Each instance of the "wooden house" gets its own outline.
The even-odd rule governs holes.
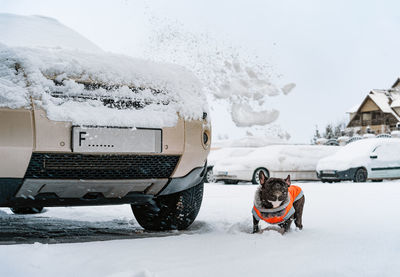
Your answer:
[[[391,88],[387,90],[380,90],[376,89],[369,92],[369,93],[363,101],[360,106],[349,112],[350,116],[350,120],[346,128],[352,129],[361,135],[369,132],[377,134],[388,133],[396,129],[397,130],[400,124],[400,78],[398,78]]]

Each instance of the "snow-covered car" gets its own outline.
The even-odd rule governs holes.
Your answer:
[[[369,138],[355,141],[345,146],[336,153],[332,155],[320,160],[317,165],[317,176],[324,182],[340,181],[345,180],[352,180],[356,182],[364,182],[369,179],[376,180],[400,178],[400,139],[390,138]]]
[[[218,149],[212,150],[211,149],[209,156],[208,155],[207,165],[206,182],[211,183],[216,181],[213,170],[214,166],[218,161],[222,161],[234,157],[240,157],[249,153],[255,150],[257,148],[251,147],[226,147]]]
[[[262,171],[269,177],[285,178],[290,174],[292,180],[318,180],[315,170],[318,160],[334,153],[341,147],[337,146],[305,145],[272,145],[255,149],[249,153],[244,153],[236,157],[229,157],[216,163],[214,167],[214,173],[217,181],[223,181],[227,183],[236,183],[240,181],[250,181],[254,184],[259,184],[259,172]]]
[[[153,230],[186,229],[195,219],[201,206],[206,162],[211,142],[211,131],[206,100],[201,84],[192,73],[179,66],[157,63],[105,52],[89,41],[57,21],[46,17],[0,14],[0,207],[11,207],[14,213],[36,213],[49,206],[95,205],[131,203],[132,210],[139,224],[144,228]]]
[[[206,176],[205,178],[206,182],[211,183],[216,181],[213,170],[214,165],[218,161],[231,158],[232,157],[238,157],[249,154],[257,148],[272,145],[280,145],[287,144],[287,142],[280,138],[275,137],[261,136],[245,136],[238,139],[227,140],[213,141],[213,145],[214,149],[211,149],[208,159],[207,165],[208,165]],[[230,182],[227,179],[226,182]]]

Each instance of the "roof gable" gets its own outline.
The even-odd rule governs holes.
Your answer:
[[[396,119],[400,121],[400,116],[393,109],[391,105],[392,104],[392,100],[389,95],[387,91],[384,91],[372,90],[366,97],[358,109],[357,112],[358,113],[362,111],[364,107],[368,102],[368,100],[370,100],[383,112],[392,114]]]
[[[392,86],[392,89],[400,89],[400,78],[398,78]]]

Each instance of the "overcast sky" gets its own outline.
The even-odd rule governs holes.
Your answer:
[[[282,74],[281,82],[285,83],[294,82],[297,86],[290,95],[271,99],[268,106],[277,108],[280,112],[279,124],[292,135],[293,142],[310,142],[316,124],[322,128],[327,122],[335,122],[347,118],[345,112],[356,104],[360,103],[371,88],[389,88],[400,75],[400,1],[395,0],[387,1],[340,1],[263,0],[257,1],[220,1],[210,0],[192,1],[188,0],[126,1],[117,0],[109,1],[38,1],[0,0],[0,12],[5,12],[28,15],[37,14],[56,18],[62,23],[77,31],[107,51],[118,52],[139,57],[147,47],[153,26],[150,22],[152,18],[165,19],[166,23],[177,22],[190,32],[207,33],[244,49],[253,55],[257,55],[272,65],[275,74]],[[221,134],[227,133],[232,137],[240,136],[243,132],[236,129],[232,123],[223,118],[224,112],[214,114],[214,131]]]

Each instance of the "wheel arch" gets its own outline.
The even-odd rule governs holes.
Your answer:
[[[253,171],[252,176],[252,180],[251,180],[253,184],[256,184],[257,183],[255,177],[256,179],[256,172],[260,170],[265,170],[267,172],[267,176],[269,179],[270,175],[270,170],[268,170],[268,168],[264,166],[260,166],[258,167]]]

